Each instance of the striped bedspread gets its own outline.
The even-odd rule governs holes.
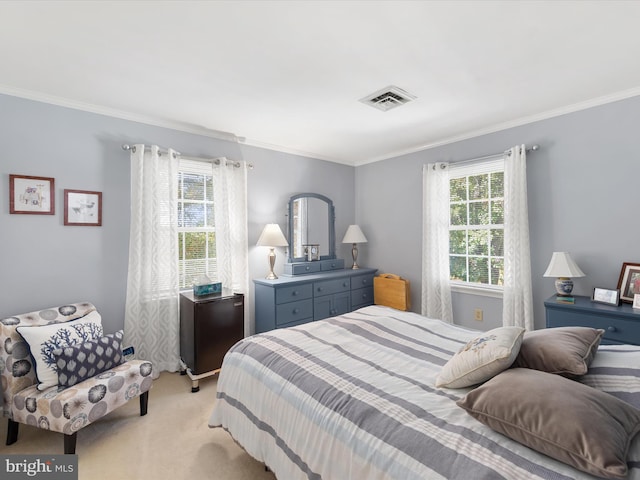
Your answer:
[[[587,479],[594,478],[510,440],[478,422],[454,404],[469,390],[441,390],[434,387],[435,378],[445,362],[478,332],[410,313],[372,305],[337,317],[253,336],[238,343],[226,355],[218,382],[217,397],[209,423],[210,427],[223,427],[253,457],[269,466],[279,480],[310,479],[340,480],[411,479]],[[640,469],[634,468],[640,457],[640,442],[637,437],[632,447],[629,479],[640,480]],[[594,375],[589,381],[607,383],[616,367],[601,366],[600,376]]]

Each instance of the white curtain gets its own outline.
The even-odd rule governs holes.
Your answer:
[[[173,150],[161,154],[158,146],[135,145],[131,154],[131,208],[129,258],[124,329],[127,344],[135,347],[136,357],[153,362],[156,375],[163,371],[176,372],[179,368],[179,316],[177,206],[178,158]]]
[[[508,326],[521,326],[528,330],[533,330],[532,290],[528,214],[526,167],[526,150],[525,145],[510,148],[510,156],[505,159],[504,228],[504,264],[503,325]]]
[[[450,283],[449,256],[449,169],[447,164],[442,163],[424,165],[423,170],[423,222],[422,303],[422,314],[431,318],[436,318],[451,323],[453,320]]]
[[[244,332],[246,337],[250,334],[248,309],[249,301],[247,297],[249,292],[248,257],[247,185],[247,171],[248,167],[245,162],[230,162],[223,158],[213,166],[213,183],[218,279],[224,287],[245,295],[245,319]]]

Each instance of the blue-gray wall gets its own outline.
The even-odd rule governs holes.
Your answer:
[[[248,177],[248,197],[250,278],[264,277],[268,271],[267,248],[254,246],[264,224],[277,222],[286,233],[286,207],[289,196],[306,191],[320,193],[332,199],[336,207],[336,231],[341,240],[348,225],[354,222],[354,167],[246,146],[230,142],[4,95],[0,95],[0,318],[52,306],[79,301],[91,301],[102,314],[106,331],[115,331],[123,326],[127,273],[130,209],[130,172],[129,153],[121,149],[122,144],[145,143],[171,147],[189,156],[215,157],[220,156],[246,161],[255,165]],[[9,214],[9,174],[53,177],[55,181],[55,216]],[[63,226],[63,193],[64,189],[103,191],[103,227]],[[278,249],[276,273],[281,272],[286,249]],[[339,253],[343,256],[349,253],[348,247],[338,244]],[[253,325],[253,305],[249,322]]]
[[[340,243],[348,225],[358,221],[369,241],[360,246],[358,264],[405,276],[412,283],[413,310],[420,312],[422,211],[422,164],[438,161],[456,161],[498,152],[517,144],[540,144],[540,151],[528,155],[528,187],[536,327],[544,326],[543,300],[554,293],[553,280],[542,276],[553,251],[568,250],[588,276],[576,280],[575,294],[589,295],[593,286],[615,288],[622,262],[640,262],[640,226],[632,210],[637,201],[640,166],[635,139],[640,121],[640,97],[629,99],[355,168],[315,159],[292,155],[13,97],[0,94],[0,317],[81,300],[94,302],[103,315],[107,332],[123,326],[129,230],[129,154],[120,148],[123,143],[160,144],[194,156],[225,156],[254,163],[248,183],[250,279],[263,277],[267,271],[267,249],[254,246],[264,223],[278,222],[286,233],[286,203],[291,194],[314,191],[330,197],[336,205],[336,236],[338,253],[349,265],[350,247]],[[8,174],[55,177],[56,216],[9,215]],[[103,227],[63,227],[62,192],[64,188],[103,191]],[[501,300],[454,293],[455,322],[485,330],[501,323]],[[484,322],[473,322],[473,308],[484,309]],[[281,273],[285,252],[280,248],[275,273]]]
[[[442,161],[457,161],[500,152],[516,144],[540,145],[540,150],[528,154],[527,165],[530,233],[535,324],[538,329],[544,326],[544,300],[554,293],[553,279],[542,277],[553,251],[569,251],[587,277],[575,280],[574,294],[590,295],[593,287],[616,288],[622,262],[640,262],[640,223],[632,210],[638,203],[640,168],[637,137],[640,123],[640,96],[572,113],[456,143],[358,167],[356,171],[356,218],[370,242],[360,251],[364,264],[404,276],[412,283],[413,310],[420,312],[422,211],[422,164]],[[455,322],[460,324],[487,330],[501,324],[501,300],[455,292],[453,296]],[[484,309],[484,321],[480,323],[473,320],[473,308]]]

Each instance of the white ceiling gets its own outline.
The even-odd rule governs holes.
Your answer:
[[[358,165],[640,94],[640,1],[530,1],[260,1],[0,1],[0,92],[223,138],[236,138],[245,143],[352,165]],[[418,97],[412,102],[384,113],[357,100],[392,84]]]

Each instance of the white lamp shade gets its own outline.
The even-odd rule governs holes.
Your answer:
[[[342,241],[342,243],[367,243],[367,239],[358,225],[350,225],[348,228]]]
[[[544,277],[554,277],[558,278],[561,277],[572,278],[585,277],[584,273],[573,260],[568,252],[553,252],[551,260],[544,274]]]
[[[256,245],[258,246],[277,247],[288,246],[288,243],[281,230],[279,224],[267,224],[264,228],[258,240]]]

